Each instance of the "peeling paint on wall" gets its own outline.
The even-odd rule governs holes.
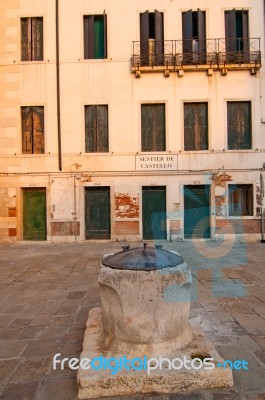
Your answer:
[[[232,181],[232,177],[224,172],[219,174],[214,174],[212,179],[216,186],[218,186],[225,187],[225,183],[229,181]]]
[[[115,193],[115,218],[139,218],[139,194],[133,195],[121,193]]]
[[[216,195],[215,198],[215,202],[216,216],[224,216],[225,214],[225,206],[224,208],[225,201],[225,197],[220,195]]]

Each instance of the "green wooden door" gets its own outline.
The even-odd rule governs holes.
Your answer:
[[[210,216],[209,218],[210,210],[210,185],[193,185],[189,186],[184,186],[184,238],[210,238]]]
[[[143,233],[143,239],[150,240],[163,240],[167,238],[166,221],[166,187],[143,187],[142,198],[142,211]]]
[[[85,188],[85,235],[86,239],[110,239],[110,187],[104,187],[96,188]]]
[[[38,188],[36,189],[23,189],[23,240],[46,240],[47,235],[46,212],[46,188]]]

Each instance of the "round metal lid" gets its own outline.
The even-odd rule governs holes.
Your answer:
[[[144,247],[139,247],[130,249],[129,245],[122,247],[123,251],[107,257],[103,259],[102,264],[106,266],[114,269],[131,270],[148,271],[172,267],[182,264],[184,261],[183,257],[166,250],[162,250],[162,245],[155,246],[155,248],[146,246],[146,243],[144,243]]]

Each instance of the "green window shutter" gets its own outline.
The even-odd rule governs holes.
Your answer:
[[[105,47],[104,49],[105,39],[104,20],[103,16],[95,16],[94,25],[94,58],[97,59],[104,59],[105,57]]]

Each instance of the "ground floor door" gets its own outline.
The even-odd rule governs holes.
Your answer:
[[[85,189],[85,239],[110,239],[110,187],[92,187]]]
[[[46,208],[46,188],[33,188],[35,189],[28,188],[24,188],[23,191],[23,240],[46,240],[47,238]]]
[[[210,185],[189,185],[184,187],[184,238],[210,238]]]
[[[166,189],[164,186],[160,187],[142,187],[142,212],[143,234],[143,239],[150,240],[163,240],[167,238],[166,221]]]

